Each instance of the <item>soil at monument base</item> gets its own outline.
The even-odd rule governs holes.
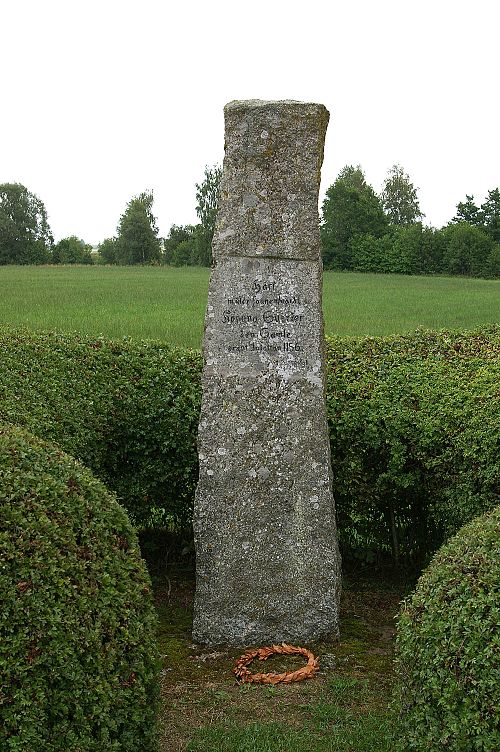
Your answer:
[[[336,643],[319,642],[306,645],[320,658],[321,670],[315,678],[292,685],[238,685],[232,672],[236,659],[244,652],[238,648],[212,650],[192,643],[191,638],[194,575],[191,569],[183,569],[176,565],[156,579],[156,601],[160,619],[160,643],[163,660],[162,681],[161,752],[231,752],[250,739],[256,739],[254,750],[300,749],[306,738],[309,750],[328,750],[334,733],[338,750],[365,749],[369,749],[371,735],[377,738],[377,751],[390,750],[390,728],[387,709],[392,683],[392,662],[394,638],[394,619],[401,599],[411,591],[415,580],[398,578],[388,571],[384,573],[350,568],[344,573],[341,609],[341,640]],[[275,656],[263,664],[255,663],[255,671],[294,671],[305,662],[298,656]]]

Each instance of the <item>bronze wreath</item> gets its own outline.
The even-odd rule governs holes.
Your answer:
[[[318,660],[313,653],[305,648],[297,647],[283,643],[280,645],[274,645],[262,648],[251,650],[247,650],[237,661],[233,671],[240,683],[276,684],[280,682],[289,683],[313,677],[319,669],[319,664]],[[274,654],[283,654],[288,655],[295,654],[302,655],[308,659],[307,664],[301,668],[292,672],[274,673],[260,673],[252,674],[247,667],[256,657],[260,660],[265,660]]]

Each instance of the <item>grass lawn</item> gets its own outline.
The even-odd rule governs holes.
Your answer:
[[[161,621],[160,643],[163,660],[163,714],[161,720],[161,752],[317,752],[389,752],[392,748],[388,702],[391,690],[394,619],[400,599],[410,589],[404,583],[372,578],[368,580],[351,573],[344,577],[341,618],[341,643],[316,643],[308,646],[321,660],[321,672],[313,679],[289,685],[237,685],[232,671],[236,658],[244,651],[235,649],[212,651],[191,644],[192,601],[194,585],[193,574],[172,570],[168,579],[157,583],[156,599]],[[254,670],[280,671],[293,670],[304,663],[300,657],[276,657],[261,666],[253,664]]]
[[[10,266],[0,268],[0,322],[37,329],[71,331],[114,338],[125,337],[159,339],[176,345],[199,348],[201,344],[208,285],[209,270],[200,268],[104,267],[32,267]],[[500,322],[500,281],[452,277],[423,277],[325,272],[323,301],[326,333],[343,336],[384,335],[412,331],[419,327],[430,329],[472,329],[479,325]]]

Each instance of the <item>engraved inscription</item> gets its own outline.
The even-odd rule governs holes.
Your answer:
[[[304,328],[310,316],[311,301],[299,294],[292,294],[283,288],[283,282],[272,275],[250,275],[241,279],[238,294],[224,298],[220,322],[223,326],[225,335],[224,341],[226,353],[289,353],[300,356],[297,365],[307,366],[309,362],[307,355],[309,337],[305,336]]]

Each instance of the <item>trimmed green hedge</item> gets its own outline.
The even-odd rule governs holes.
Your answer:
[[[179,350],[157,343],[120,341],[116,342],[73,335],[38,333],[0,328],[0,420],[21,425],[42,438],[53,441],[92,470],[114,492],[138,524],[150,523],[153,512],[157,522],[173,517],[178,525],[188,521],[197,477],[196,435],[200,405],[200,383],[201,361],[199,353]]]
[[[405,602],[399,617],[396,660],[398,689],[394,706],[398,719],[401,752],[425,752],[429,750],[446,750],[450,752],[496,752],[499,743],[498,720],[498,698],[500,637],[498,633],[500,593],[500,506],[468,524],[438,552],[420,579],[414,595]]]
[[[466,522],[499,503],[500,437],[497,418],[500,413],[500,326],[490,326],[471,333],[419,332],[403,336],[354,340],[329,339],[327,343],[327,397],[338,520],[344,547],[365,557],[390,550],[394,559],[418,560],[435,549]]]
[[[148,574],[140,555],[137,538],[124,510],[91,473],[53,444],[45,442],[15,427],[0,427],[0,610],[0,748],[8,752],[153,752],[157,749],[155,723],[159,683],[156,638],[156,620]]]
[[[498,443],[500,327],[489,326],[470,333],[424,332],[389,338],[327,339],[327,403],[330,425],[335,493],[343,551],[367,559],[391,553],[395,559],[419,559],[436,549],[444,539],[468,520],[497,504],[500,455]],[[93,470],[117,494],[138,524],[160,524],[171,519],[178,527],[189,522],[197,474],[196,434],[201,395],[201,353],[176,349],[156,342],[114,342],[71,335],[37,334],[0,328],[0,419],[26,426],[33,433],[54,441]]]

